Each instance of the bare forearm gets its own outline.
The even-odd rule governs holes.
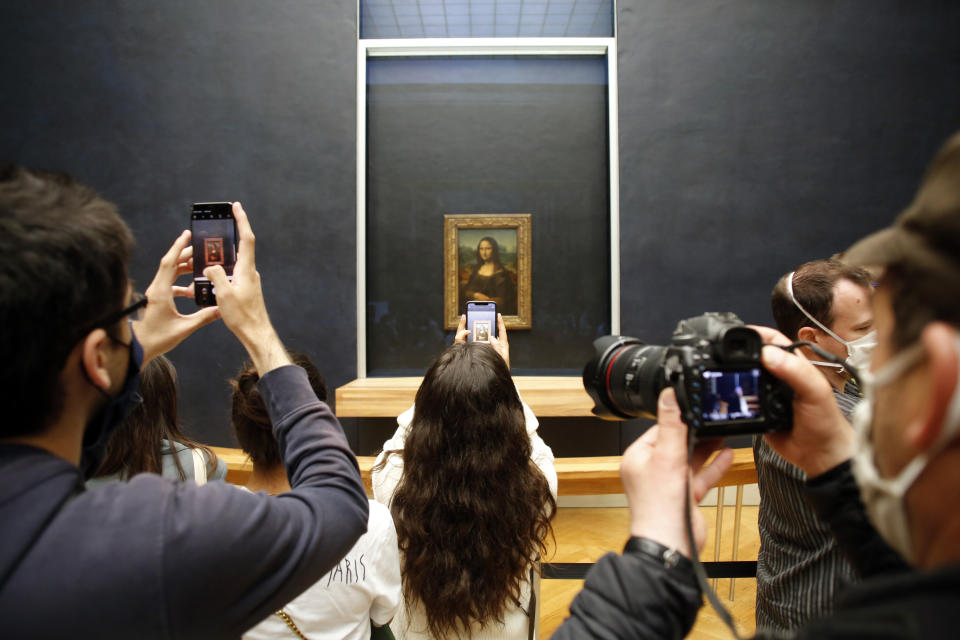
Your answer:
[[[258,373],[261,377],[268,372],[285,365],[293,364],[289,355],[272,325],[268,321],[238,336],[241,342],[247,351]]]

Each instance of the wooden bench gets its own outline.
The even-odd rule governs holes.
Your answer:
[[[569,457],[556,459],[555,466],[558,477],[558,493],[563,496],[616,494],[623,492],[619,474],[620,456],[605,456],[603,457]],[[720,481],[719,486],[729,486],[749,484],[756,482],[756,472],[751,448],[734,449],[734,463]],[[227,481],[236,484],[245,484],[252,470],[252,466],[245,454],[239,449],[219,447],[211,447],[218,456],[226,462],[228,468]],[[368,493],[372,496],[371,481],[371,471],[374,461],[374,457],[360,456],[358,460],[364,484]]]
[[[555,459],[555,467],[558,477],[558,495],[571,496],[618,494],[623,492],[619,474],[620,456],[570,457]],[[724,498],[724,487],[737,486],[734,537],[734,551],[738,546],[743,495],[743,485],[756,483],[757,475],[751,448],[734,449],[734,460],[730,468],[719,481],[716,511],[716,533],[714,540],[714,565],[719,567],[720,548]],[[211,447],[219,457],[227,463],[228,468],[227,481],[236,484],[245,484],[252,470],[252,465],[246,455],[239,449],[219,447]],[[371,472],[375,458],[361,455],[358,460],[363,482],[368,495],[372,497]],[[571,573],[567,577],[582,578],[590,564],[572,564],[558,571]],[[724,564],[749,566],[754,573],[756,562],[738,562],[735,550],[732,562]],[[561,577],[557,572],[560,565],[545,567],[547,577]],[[711,570],[712,575],[723,577],[732,577],[738,573],[728,574]],[[733,601],[735,580],[731,579],[729,599]],[[716,578],[712,581],[716,588]]]

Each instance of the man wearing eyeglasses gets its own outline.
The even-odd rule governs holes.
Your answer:
[[[806,473],[805,497],[830,529],[863,581],[839,594],[833,613],[805,623],[791,638],[956,638],[957,628],[953,613],[960,598],[960,333],[960,143],[960,133],[949,140],[934,159],[912,204],[889,227],[858,242],[841,257],[847,263],[883,269],[872,303],[878,342],[869,369],[859,372],[865,399],[855,409],[852,430],[834,399],[830,384],[807,359],[777,347],[791,342],[773,329],[762,329],[764,366],[795,389],[793,431],[765,435],[772,449]],[[554,638],[678,638],[689,632],[701,603],[701,590],[690,559],[703,543],[706,525],[697,507],[686,515],[682,506],[689,487],[695,505],[733,460],[728,449],[702,468],[702,458],[687,460],[686,433],[672,388],[660,394],[658,423],[625,451],[621,472],[631,511],[630,538],[622,555],[607,554],[591,570],[567,620]],[[691,518],[695,541],[690,545],[685,534],[685,518]]]
[[[4,637],[133,638],[164,637],[236,637],[293,598],[336,564],[366,528],[368,505],[356,462],[329,407],[317,400],[302,369],[293,366],[268,317],[255,264],[254,236],[241,205],[233,204],[240,241],[232,283],[219,265],[204,271],[217,289],[218,306],[183,315],[176,310],[174,296],[193,296],[192,287],[175,286],[178,277],[192,272],[190,233],[182,232],[166,254],[143,299],[131,290],[126,270],[134,240],[112,205],[66,176],[7,166],[0,169],[0,407],[0,618]],[[260,388],[282,450],[293,491],[277,498],[240,492],[222,484],[173,483],[151,473],[92,492],[83,492],[83,472],[95,470],[107,440],[136,401],[141,364],[173,348],[194,331],[219,318],[239,338],[260,375]]]

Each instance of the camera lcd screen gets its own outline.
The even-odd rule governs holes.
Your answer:
[[[706,422],[721,422],[756,419],[761,416],[760,380],[761,368],[754,368],[737,371],[726,371],[708,370],[703,372],[702,377],[703,388],[702,419]]]

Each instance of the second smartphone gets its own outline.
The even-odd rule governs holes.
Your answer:
[[[489,342],[491,336],[498,337],[496,303],[492,301],[468,301],[466,311],[466,328],[471,332],[468,336],[468,342]]]
[[[216,305],[215,291],[213,285],[202,273],[207,266],[221,265],[231,281],[237,254],[237,229],[230,202],[193,203],[191,217],[191,226],[193,250],[193,271],[195,299],[198,306],[203,307]]]

